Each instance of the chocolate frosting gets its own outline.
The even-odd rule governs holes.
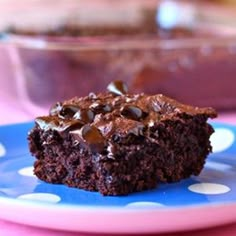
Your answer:
[[[150,127],[154,124],[164,120],[169,120],[184,114],[190,116],[201,115],[206,118],[213,118],[217,116],[216,111],[212,108],[203,108],[195,107],[183,104],[161,94],[154,95],[136,94],[129,94],[126,90],[126,86],[119,81],[115,81],[108,85],[108,92],[97,94],[92,93],[85,97],[80,98],[76,97],[70,100],[65,101],[62,103],[56,103],[51,109],[48,116],[38,117],[35,121],[40,128],[46,130],[52,129],[62,135],[71,135],[81,143],[88,144],[95,151],[101,152],[105,144],[105,140],[109,140],[113,135],[113,134],[124,135],[131,133],[135,135],[142,135],[144,127]]]

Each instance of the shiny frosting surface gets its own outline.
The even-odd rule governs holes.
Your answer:
[[[150,127],[159,122],[165,120],[170,120],[174,117],[177,117],[184,114],[189,116],[202,115],[208,118],[213,118],[217,116],[216,111],[212,108],[203,108],[195,107],[179,103],[175,100],[160,94],[155,95],[135,94],[129,94],[126,85],[120,81],[115,81],[108,85],[107,92],[97,94],[91,93],[85,97],[76,97],[66,101],[57,103],[51,108],[48,116],[39,117],[35,119],[37,126],[44,130],[54,130],[61,134],[70,134],[81,142],[87,143],[93,146],[95,150],[101,150],[105,142],[105,140],[111,138],[114,133],[121,135],[126,135],[130,133],[137,135],[142,135],[144,127]]]

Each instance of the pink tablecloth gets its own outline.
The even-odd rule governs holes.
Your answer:
[[[6,55],[1,49],[0,54],[0,105],[0,125],[20,122],[29,121],[33,119],[33,114],[26,110],[19,104],[14,86],[12,82],[12,73],[9,67],[8,60],[6,60]],[[49,236],[63,236],[86,235],[82,233],[76,233],[62,232],[45,229],[21,225],[0,220],[0,236],[16,236],[20,235],[29,236],[42,236],[40,235]],[[186,232],[171,234],[164,234],[167,235],[181,235],[185,236],[190,235],[195,236],[199,235],[204,236],[208,236],[212,235],[217,236],[227,236],[236,235],[236,223],[234,224],[216,227],[214,228],[191,232]],[[218,120],[229,123],[236,124],[236,114],[233,113],[229,114],[220,115]]]

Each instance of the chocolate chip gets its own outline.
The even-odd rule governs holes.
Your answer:
[[[90,107],[96,114],[100,114],[100,113],[104,114],[110,112],[112,110],[111,106],[107,104],[105,104],[97,103],[97,102],[92,104],[91,103]]]
[[[57,131],[60,132],[67,132],[73,130],[80,129],[83,125],[84,127],[84,122],[83,122],[80,120],[72,120],[70,121],[66,121],[68,122],[63,121],[61,122],[61,126],[58,127]]]
[[[142,111],[139,107],[132,105],[125,105],[125,106],[121,108],[121,115],[124,117],[129,118],[127,119],[139,120],[145,117],[146,113]]]
[[[76,112],[80,109],[78,106],[70,105],[63,105],[59,113],[59,117],[62,118],[66,118],[66,119],[70,118],[69,119],[73,117]]]
[[[63,132],[72,130],[76,129],[80,129],[84,124],[82,121],[78,120],[72,120],[66,121],[62,119],[60,119],[56,117],[51,116],[49,117],[39,117],[35,119],[36,124],[42,129],[47,130],[54,130],[60,133],[64,133]]]
[[[128,91],[127,85],[122,81],[118,80],[111,82],[107,87],[107,89],[108,91],[113,93],[117,95],[123,95],[127,93]]]
[[[55,115],[59,114],[60,110],[61,112],[62,107],[62,103],[61,102],[57,102],[54,106],[52,106],[49,112],[50,115]]]
[[[85,141],[90,147],[93,153],[94,152],[100,152],[104,149],[105,141],[105,140],[101,133],[95,126],[91,126],[87,124],[88,125],[83,126],[82,131],[81,130],[82,137]]]
[[[55,118],[48,116],[50,117],[44,116],[46,117],[39,117],[35,119],[35,123],[40,127],[40,129],[46,130],[58,128],[56,127],[59,125],[59,121],[57,119],[53,119]]]
[[[73,119],[77,119],[83,121],[85,123],[89,123],[93,122],[94,116],[93,110],[92,112],[89,108],[88,110],[86,109],[80,109],[74,114]]]

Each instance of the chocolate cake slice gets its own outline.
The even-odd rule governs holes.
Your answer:
[[[56,104],[50,111],[49,115],[36,118],[35,125],[28,135],[29,147],[32,154],[36,159],[34,166],[34,173],[39,179],[51,183],[64,184],[70,186],[92,191],[98,191],[104,195],[124,195],[130,193],[154,188],[161,182],[168,183],[178,181],[200,173],[204,165],[206,157],[212,149],[209,138],[214,131],[211,125],[207,123],[207,118],[213,118],[218,116],[213,108],[201,108],[185,105],[163,95],[128,94],[126,85],[119,81],[115,81],[108,86],[108,92],[97,94],[92,93],[85,97],[75,98]]]

